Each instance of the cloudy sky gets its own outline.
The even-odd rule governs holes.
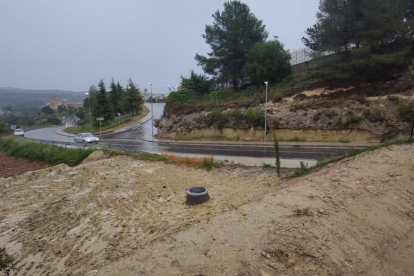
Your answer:
[[[149,82],[153,83],[154,92],[168,92],[167,85],[174,85],[178,83],[181,75],[188,75],[191,69],[201,72],[194,60],[195,53],[205,54],[209,49],[202,36],[206,24],[212,24],[212,14],[218,9],[222,10],[224,0],[214,0],[0,0],[0,87],[11,87],[37,89],[58,89],[82,91],[102,79],[109,82],[112,77],[124,84],[130,78],[142,89],[147,88]],[[290,49],[302,48],[301,38],[305,29],[314,23],[319,0],[245,0],[255,15],[264,22],[270,38],[276,36]]]

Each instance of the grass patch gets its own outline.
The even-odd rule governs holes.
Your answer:
[[[142,152],[131,150],[122,149],[110,148],[102,148],[99,150],[101,150],[106,154],[112,157],[113,156],[118,156],[122,155],[131,157],[138,160],[149,161],[166,161],[167,159],[163,156],[159,154],[155,154]]]
[[[306,175],[309,171],[308,165],[306,162],[306,164],[302,161],[300,161],[300,168],[295,169],[293,173],[293,177],[298,177],[304,175]]]
[[[118,118],[115,119],[111,121],[106,125],[102,126],[102,132],[104,132],[114,128],[121,127],[126,124],[132,121],[136,116],[130,115],[126,115],[128,116],[123,116],[118,122]],[[83,124],[79,125],[76,125],[65,129],[65,132],[75,134],[84,132],[88,132],[90,131],[89,122],[87,119]],[[93,123],[91,132],[94,133],[99,133],[100,131],[99,125],[95,126]]]
[[[13,137],[7,136],[0,138],[0,150],[8,155],[12,156],[21,157],[32,160],[38,160],[43,161],[47,163],[55,165],[64,163],[70,166],[74,166],[80,163],[94,151],[90,149],[82,150],[84,149],[69,149],[60,147],[53,145],[45,144],[18,137]]]

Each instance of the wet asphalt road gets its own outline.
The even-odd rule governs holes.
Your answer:
[[[269,158],[274,156],[274,149],[272,144],[256,143],[255,144],[249,143],[234,144],[226,143],[208,143],[186,142],[175,142],[153,141],[152,136],[151,119],[150,112],[147,117],[142,120],[146,122],[140,124],[125,132],[114,134],[104,135],[101,139],[101,143],[114,147],[153,153],[167,152],[172,153],[214,155],[264,158]],[[281,158],[288,159],[309,159],[318,160],[325,157],[341,155],[345,154],[353,148],[362,148],[360,147],[352,147],[348,145],[308,145],[304,144],[286,145],[280,145],[281,154]],[[66,143],[73,143],[73,138],[56,134],[57,128],[44,128],[26,132],[26,137],[34,139],[54,141]],[[154,120],[162,116],[163,104],[153,104]],[[154,134],[158,131],[154,128]]]

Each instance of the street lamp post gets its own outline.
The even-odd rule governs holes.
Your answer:
[[[265,123],[264,132],[264,142],[268,141],[267,140],[267,109],[268,93],[268,84],[269,82],[267,81],[265,82],[264,82],[266,86],[266,92],[264,108]]]
[[[89,109],[89,113],[88,111],[89,115],[89,128],[90,132],[92,132],[91,121],[91,108],[90,93],[88,92],[86,92],[87,97],[88,95]]]
[[[151,108],[151,125],[152,141],[154,136],[153,125],[154,125],[153,122],[153,100],[152,87],[152,83],[149,83],[150,87],[150,92]]]

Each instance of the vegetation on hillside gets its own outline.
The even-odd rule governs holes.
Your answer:
[[[366,81],[390,79],[394,78],[395,74],[406,68],[412,55],[412,19],[409,12],[408,0],[397,0],[393,1],[383,0],[362,1],[356,0],[339,1],[335,0],[324,0],[320,2],[316,24],[305,31],[307,35],[303,40],[306,46],[323,55],[329,54],[331,56],[317,59],[316,68],[312,73],[314,77],[329,81],[346,80]]]
[[[222,112],[230,108],[252,108],[263,104],[265,97],[264,81],[269,81],[269,100],[275,102],[309,88],[319,87],[349,85],[363,88],[362,98],[367,90],[375,90],[386,80],[395,79],[406,69],[412,57],[413,28],[412,1],[398,0],[394,3],[386,0],[363,1],[355,0],[321,0],[316,24],[306,30],[306,36],[302,41],[315,52],[311,68],[305,73],[290,75],[291,69],[289,61],[290,56],[278,40],[266,41],[267,35],[264,24],[251,13],[247,5],[238,1],[225,2],[223,11],[218,10],[213,16],[214,21],[212,25],[207,25],[203,36],[212,49],[206,56],[196,54],[196,59],[209,77],[191,72],[190,78],[182,77],[181,90],[170,94],[166,102],[165,116],[188,114],[200,111],[209,111]],[[411,117],[411,109],[401,104],[401,117]]]

